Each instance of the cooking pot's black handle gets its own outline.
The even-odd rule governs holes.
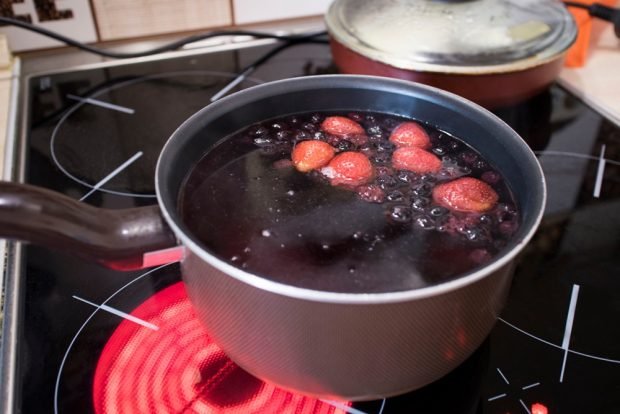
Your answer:
[[[123,270],[139,269],[148,264],[142,259],[145,253],[172,247],[177,245],[176,238],[161,215],[159,206],[152,206],[117,210],[97,208],[80,202],[56,192],[28,185],[9,182],[0,182],[0,238],[21,240],[57,249],[100,262],[108,267]]]

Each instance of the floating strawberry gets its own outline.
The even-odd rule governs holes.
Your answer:
[[[294,148],[291,156],[293,164],[298,171],[305,172],[320,168],[328,164],[335,154],[335,150],[332,146],[325,142],[316,140],[309,140],[297,143]]]
[[[389,140],[398,147],[416,147],[424,149],[429,149],[431,145],[430,137],[421,125],[415,122],[409,121],[400,124],[391,133]]]
[[[395,169],[411,171],[413,172],[422,174],[439,172],[441,168],[442,164],[441,160],[433,154],[418,147],[402,147],[395,150],[392,156],[392,164]]]
[[[468,212],[483,212],[492,209],[496,204],[499,198],[497,193],[486,183],[480,180],[470,177],[464,177],[446,183],[440,184],[434,188],[432,195],[434,202],[442,206],[455,211]]]
[[[340,116],[332,116],[325,118],[321,125],[321,128],[324,132],[341,137],[351,135],[365,135],[365,131],[361,125],[354,121],[346,117]]]
[[[373,167],[369,159],[362,153],[349,151],[338,154],[331,160],[327,166],[321,169],[322,173],[329,178],[332,185],[343,185],[353,187],[366,183],[372,179],[374,175]]]

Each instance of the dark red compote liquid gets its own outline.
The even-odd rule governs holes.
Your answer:
[[[423,165],[435,165],[433,172],[417,172],[400,169],[393,156],[403,142],[389,138],[398,126],[411,120],[378,113],[308,113],[270,120],[248,127],[222,140],[205,154],[189,174],[180,197],[180,210],[183,220],[208,251],[245,271],[282,283],[310,289],[337,292],[390,292],[422,288],[454,279],[485,264],[502,249],[518,227],[519,218],[515,203],[503,179],[491,163],[462,141],[426,124],[418,123],[429,140],[424,146]],[[372,164],[372,175],[362,183],[353,181],[351,185],[335,183],[333,169],[323,167],[301,172],[291,160],[293,150],[301,141],[320,140],[331,145],[335,156],[348,152],[363,153]],[[482,211],[464,211],[445,207],[432,196],[437,186],[468,176],[491,187],[497,197]],[[325,127],[325,119],[333,116],[347,117],[364,129],[353,133]]]

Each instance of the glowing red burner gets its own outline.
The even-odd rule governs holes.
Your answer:
[[[546,406],[540,403],[536,403],[532,405],[531,410],[531,414],[548,414],[548,410]]]
[[[95,409],[98,414],[176,413],[227,414],[269,413],[302,414],[335,414],[343,411],[319,400],[287,392],[257,379],[244,371],[231,361],[211,340],[194,313],[182,283],[177,283],[157,293],[133,311],[132,315],[158,327],[156,331],[127,320],[123,320],[104,348],[96,369],[93,388]]]

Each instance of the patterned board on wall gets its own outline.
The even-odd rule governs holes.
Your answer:
[[[181,2],[174,0],[151,2],[143,0],[95,0],[91,2],[83,0],[0,0],[0,15],[24,21],[86,43],[111,40],[135,38],[167,33],[182,32],[228,26],[232,25],[232,8],[229,0],[188,0]],[[61,43],[16,27],[0,25],[0,34],[7,34],[10,49],[15,52],[62,46]]]
[[[88,43],[97,41],[97,35],[89,1],[79,0],[0,0],[0,15],[4,17],[10,17],[34,24],[43,28],[54,31],[80,41]],[[27,31],[16,27],[0,25],[0,32],[8,37],[9,46],[12,51],[23,51],[60,46],[60,43],[38,34]]]

